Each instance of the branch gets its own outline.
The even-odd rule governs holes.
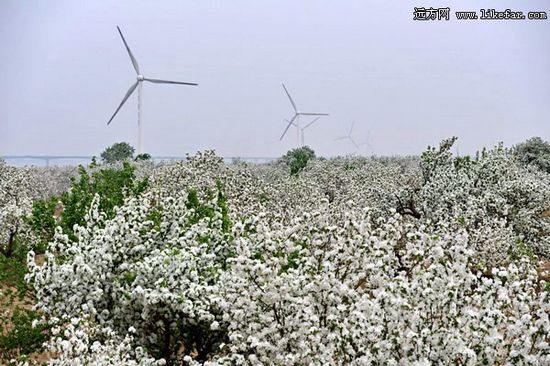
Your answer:
[[[413,217],[417,219],[420,219],[422,215],[419,211],[415,208],[413,199],[408,199],[405,206],[404,204],[403,204],[400,198],[396,195],[398,202],[397,212],[401,214],[402,215],[408,215]]]

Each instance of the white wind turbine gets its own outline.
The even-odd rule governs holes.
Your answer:
[[[288,97],[295,112],[293,116],[288,122],[287,126],[284,131],[280,138],[281,141],[292,124],[297,128],[297,141],[298,147],[300,144],[300,134],[302,131],[302,145],[303,143],[303,131],[300,126],[300,116],[320,116],[329,116],[325,113],[320,113],[300,112],[297,108],[295,103],[289,93],[284,84],[282,85]],[[304,129],[316,121],[316,119],[307,125]]]
[[[119,27],[117,26],[118,31],[121,37],[136,72],[136,77],[137,81],[131,85],[123,99],[106,125],[109,125],[124,104],[136,89],[138,87],[138,138],[137,153],[142,154],[142,121],[141,123],[142,115],[142,87],[143,81],[159,84],[175,84],[195,86],[199,84],[194,83],[173,81],[154,79],[146,78],[140,71],[140,69],[136,59],[132,53]]]
[[[367,142],[357,144],[355,140],[353,139],[352,134],[355,122],[352,122],[349,132],[347,135],[336,138],[334,141],[343,140],[347,140],[353,144],[356,149],[356,151],[359,151],[360,150],[360,146],[364,146],[363,145],[370,147],[369,143]],[[368,136],[367,139],[368,141]]]
[[[298,128],[301,133],[301,146],[303,146],[305,145],[304,140],[305,142],[304,134],[305,136],[305,129],[306,129],[319,119],[320,119],[320,116],[318,116],[303,127],[301,127],[297,126],[293,121],[292,124],[293,125]],[[285,119],[284,121],[288,123],[290,122],[289,120]]]
[[[358,144],[361,146],[366,146],[366,152],[368,155],[369,148],[370,150],[371,155],[374,155],[374,150],[370,144],[370,130],[368,130],[366,140],[366,142]]]

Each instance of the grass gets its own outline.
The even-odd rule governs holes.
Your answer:
[[[32,309],[34,301],[32,290],[24,280],[27,270],[23,262],[15,258],[8,258],[0,253],[0,365],[11,365],[15,361],[24,361],[42,352],[42,344],[49,339],[49,324],[38,322],[33,328],[33,322],[40,320],[40,314]]]
[[[24,297],[30,290],[24,278],[27,272],[26,266],[19,260],[15,258],[8,258],[1,254],[0,255],[0,284],[9,289],[15,289],[17,295],[20,300],[24,298]]]

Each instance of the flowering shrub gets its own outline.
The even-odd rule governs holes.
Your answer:
[[[492,270],[490,278],[471,267],[475,252],[468,248],[468,235],[464,232],[442,237],[435,236],[426,228],[415,229],[403,223],[399,217],[372,225],[366,212],[362,215],[351,215],[338,226],[332,224],[326,214],[318,213],[296,220],[294,227],[278,235],[259,221],[249,239],[240,240],[225,286],[230,305],[228,309],[229,333],[228,355],[218,360],[249,364],[403,364],[440,362],[444,364],[544,364],[548,362],[548,337],[550,330],[547,293],[539,291],[534,266],[527,261]]]
[[[462,226],[471,233],[472,238],[477,238],[474,244],[479,250],[494,253],[499,259],[492,256],[481,258],[485,260],[500,262],[521,243],[525,243],[543,256],[550,257],[550,223],[541,217],[541,213],[550,206],[550,181],[548,174],[519,166],[515,162],[513,156],[501,145],[489,151],[484,151],[474,159],[464,158],[454,159],[450,151],[454,138],[442,142],[440,149],[430,149],[422,155],[421,166],[424,182],[413,195],[424,217],[432,222],[457,228]],[[493,243],[496,247],[490,248]]]
[[[46,254],[46,263],[41,267],[34,266],[31,253],[30,269],[40,307],[48,316],[60,317],[67,315],[78,317],[81,313],[90,314],[100,323],[122,332],[132,326],[137,330],[140,342],[154,354],[168,361],[182,347],[189,352],[196,349],[199,358],[223,339],[225,333],[209,328],[216,319],[220,320],[220,301],[217,280],[232,253],[228,245],[229,235],[223,194],[219,191],[201,203],[194,190],[177,198],[164,198],[151,192],[138,199],[128,199],[112,220],[104,222],[105,218],[99,209],[99,195],[95,198],[87,218],[87,227],[75,227],[76,242],[58,231]]]
[[[74,238],[58,227],[41,266],[36,265],[33,252],[29,252],[29,279],[36,291],[37,305],[49,321],[57,324],[50,346],[59,357],[51,364],[218,365],[387,364],[391,365],[482,364],[546,365],[550,363],[550,303],[545,285],[538,273],[538,260],[548,255],[548,222],[539,215],[549,205],[550,183],[547,173],[519,166],[501,145],[472,159],[451,157],[452,140],[444,141],[439,149],[429,149],[418,161],[350,158],[311,161],[297,177],[290,177],[285,168],[275,164],[255,167],[244,164],[226,165],[211,152],[201,153],[182,162],[152,168],[149,189],[124,199],[109,218],[100,208],[103,196],[95,195],[82,222],[74,227]]]
[[[517,145],[513,148],[513,152],[519,161],[521,163],[525,165],[533,165],[550,174],[550,143],[541,139],[540,137],[534,137],[524,142]]]
[[[29,169],[18,169],[7,165],[4,161],[0,159],[0,251],[9,257],[13,254],[18,234],[23,223],[23,218],[30,212],[32,205],[32,199],[39,197],[34,178]]]

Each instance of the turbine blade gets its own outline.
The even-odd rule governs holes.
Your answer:
[[[351,125],[351,127],[348,135],[352,135],[351,134],[353,130],[354,124],[356,122],[353,121]]]
[[[299,114],[301,115],[310,116],[327,116],[330,114],[322,113],[304,113],[300,112]]]
[[[289,123],[290,123],[295,126],[296,126],[296,123],[292,122],[291,123],[288,119],[284,119],[284,122]]]
[[[110,119],[107,124],[108,125],[109,125],[118,112],[131,95],[134,91],[138,85],[139,82],[136,81],[129,89],[124,97],[122,101]]]
[[[359,150],[359,146],[357,144],[353,139],[354,138],[349,137],[351,138],[349,138],[350,140],[353,144],[357,150]]]
[[[132,63],[135,70],[138,75],[140,74],[139,66],[128,45],[119,27],[117,26],[118,31],[121,37],[126,48]]]
[[[297,109],[296,105],[289,93],[284,84],[284,82],[282,85],[292,105],[294,110],[296,111],[294,112],[298,112]]]
[[[343,137],[339,137],[335,139],[334,140],[334,141],[343,140],[348,138],[348,136],[341,136]]]
[[[305,129],[311,125],[315,122],[321,118],[319,117],[316,118],[303,127],[302,129]]]
[[[297,114],[294,115],[294,116],[289,122],[283,133],[280,138],[280,142],[281,141],[290,127],[293,123],[297,116]]]
[[[144,78],[145,81],[148,81],[153,83],[162,84],[172,84],[189,85],[196,86],[199,84],[186,82],[173,81],[154,79]]]

